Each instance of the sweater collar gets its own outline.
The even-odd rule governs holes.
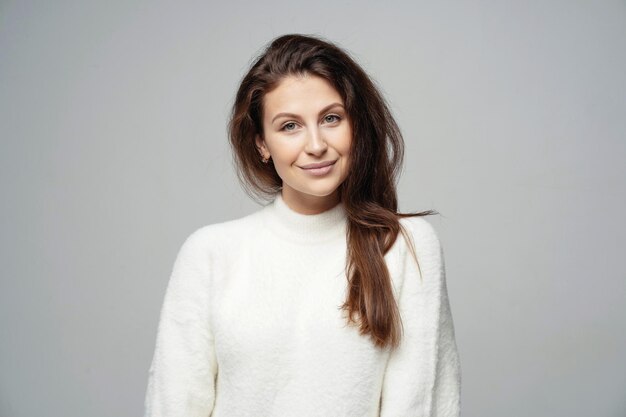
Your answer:
[[[294,242],[305,243],[316,243],[325,242],[342,235],[345,236],[347,221],[345,210],[341,202],[332,208],[323,212],[315,214],[304,214],[297,212],[287,205],[282,196],[282,192],[278,192],[273,201],[264,208],[266,224],[273,232],[284,238]]]

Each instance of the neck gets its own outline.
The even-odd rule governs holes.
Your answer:
[[[278,193],[273,201],[263,209],[267,226],[274,232],[281,237],[293,242],[304,243],[322,243],[345,235],[346,229],[346,214],[342,203],[339,203],[324,211],[313,214],[306,214],[296,211],[287,204],[283,198],[281,193]]]
[[[311,195],[299,192],[288,186],[284,185],[281,192],[281,198],[292,210],[307,215],[320,213],[331,209],[341,202],[341,198],[339,190],[338,188],[331,194],[327,196],[319,196]]]

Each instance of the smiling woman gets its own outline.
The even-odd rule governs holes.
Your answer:
[[[270,202],[261,209],[242,218],[201,227],[188,237],[178,253],[163,302],[145,401],[145,416],[191,417],[272,416],[396,417],[401,416],[457,417],[460,412],[460,365],[446,286],[443,251],[434,228],[422,217],[436,212],[398,213],[396,182],[403,156],[403,137],[380,92],[360,66],[344,50],[318,37],[286,34],[273,40],[244,76],[237,92],[228,128],[239,179],[251,196],[269,197]]]
[[[286,203],[296,211],[307,214],[313,214],[328,210],[340,202],[339,186],[346,179],[348,172],[352,131],[341,96],[326,80],[318,76],[306,74],[305,75],[285,77],[275,89],[265,95],[263,102],[263,129],[256,137],[256,144],[265,160],[272,158],[274,167],[283,181],[282,196]]]

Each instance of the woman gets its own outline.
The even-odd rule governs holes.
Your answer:
[[[271,198],[271,202],[258,211],[241,218],[199,228],[186,239],[177,255],[162,308],[145,401],[146,416],[222,417],[227,416],[383,416],[459,416],[460,401],[460,367],[446,287],[443,251],[433,227],[422,217],[434,212],[397,213],[396,179],[403,157],[403,139],[386,103],[364,71],[346,53],[331,43],[312,36],[286,35],[274,39],[243,78],[236,97],[228,127],[240,181],[251,195]]]

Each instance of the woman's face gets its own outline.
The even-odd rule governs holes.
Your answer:
[[[256,144],[264,158],[272,158],[275,169],[283,181],[282,199],[293,209],[304,214],[315,214],[333,207],[339,202],[339,187],[346,178],[348,173],[350,147],[352,138],[352,128],[342,98],[329,82],[318,76],[309,74],[304,76],[289,76],[284,78],[277,87],[266,94],[263,101],[263,127],[264,139],[257,135]],[[311,168],[310,165],[326,165],[321,168]]]

